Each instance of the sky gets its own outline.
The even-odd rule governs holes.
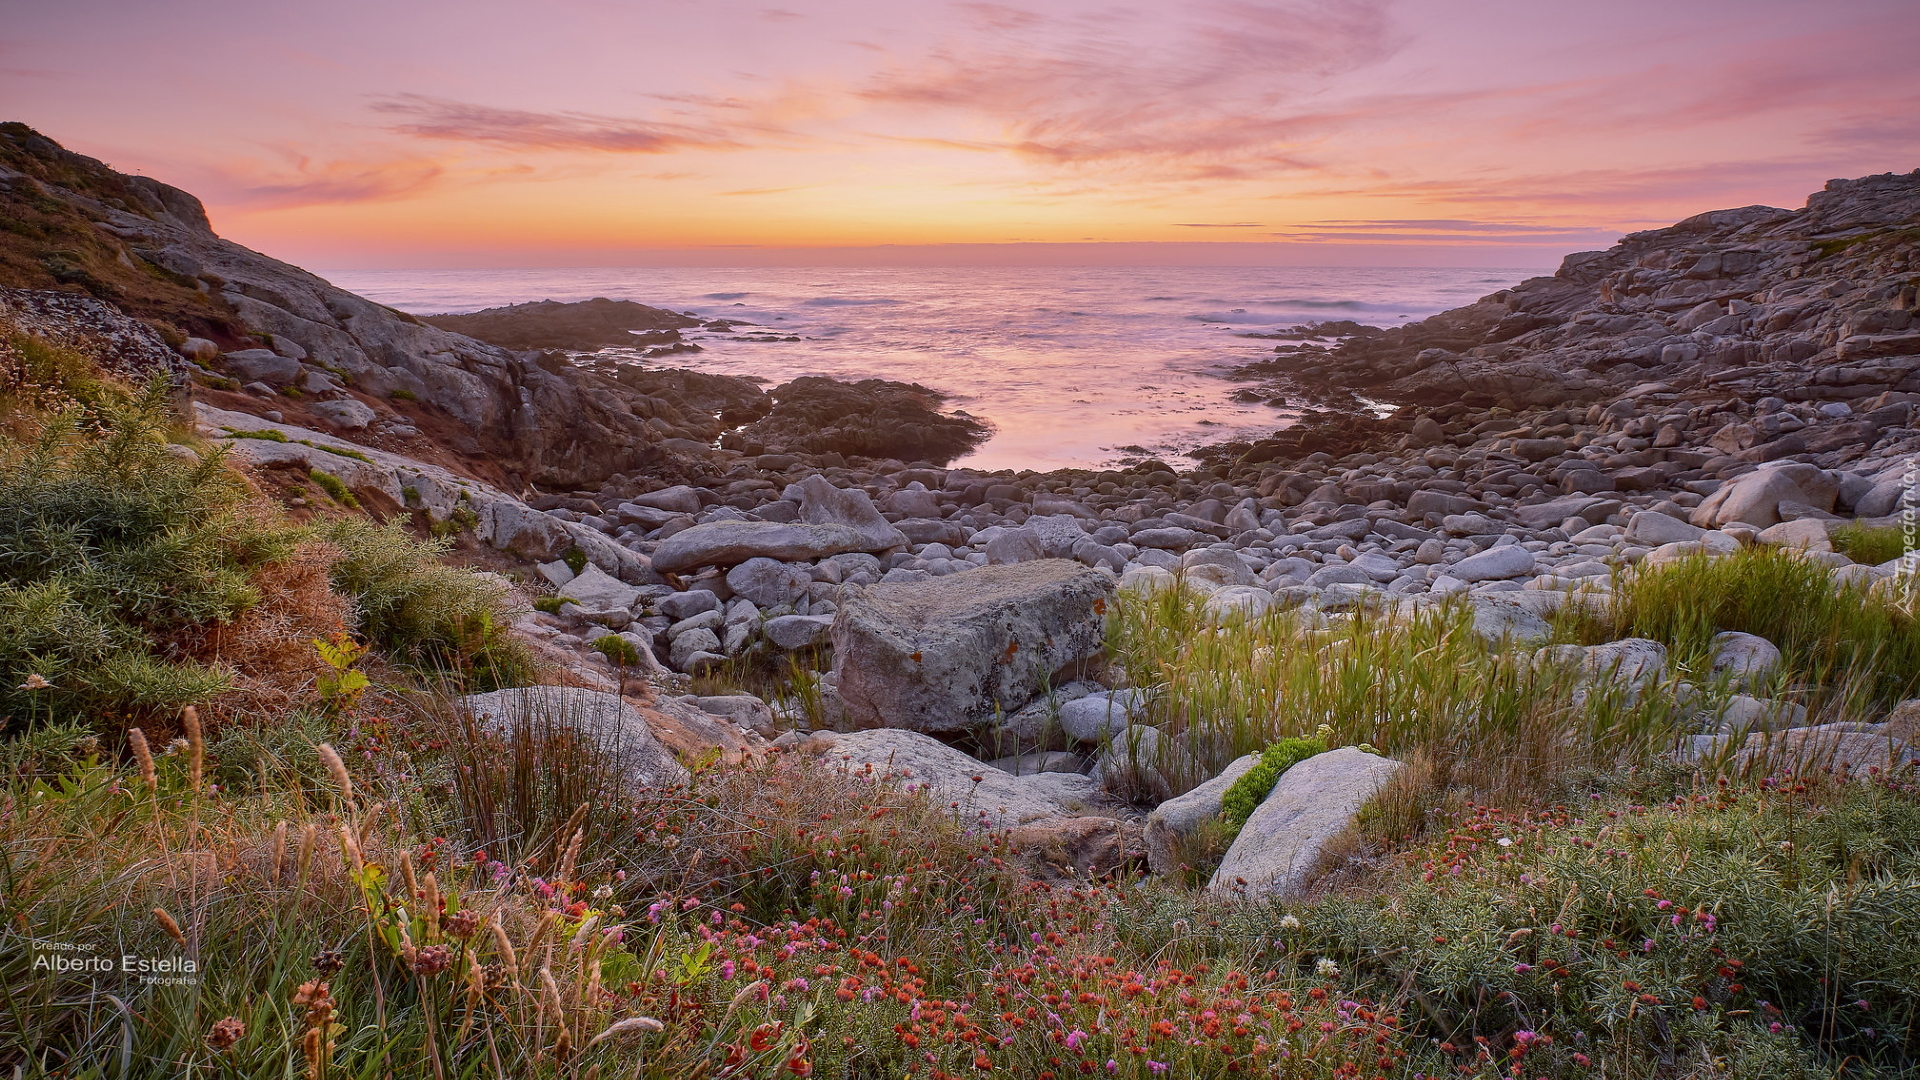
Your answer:
[[[1920,23],[1911,0],[1434,0],[1261,3],[1239,0],[981,2],[632,0],[0,0],[0,119],[20,119],[73,149],[199,194],[222,235],[301,265],[338,268],[508,266],[980,264],[1008,263],[1535,266],[1709,209],[1760,203],[1795,207],[1827,180],[1920,166]]]

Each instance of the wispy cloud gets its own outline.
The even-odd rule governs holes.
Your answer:
[[[1183,228],[1256,228],[1265,227],[1264,223],[1252,222],[1212,223],[1203,222],[1201,223],[1175,223],[1174,227]]]
[[[223,202],[251,209],[287,209],[318,205],[382,202],[414,196],[436,186],[446,173],[444,167],[433,161],[356,162],[352,161],[314,162],[302,159],[289,169],[260,167],[257,163],[238,163],[214,167],[216,188],[224,195]]]
[[[391,130],[416,137],[537,149],[660,154],[691,148],[739,148],[744,144],[717,127],[615,117],[572,111],[546,112],[501,108],[411,94],[381,99],[371,105],[376,112],[397,118]]]

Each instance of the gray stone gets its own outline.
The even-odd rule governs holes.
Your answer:
[[[364,429],[378,418],[378,414],[369,406],[352,397],[334,400],[316,402],[311,407],[311,411],[341,428],[351,430]]]
[[[1587,648],[1582,667],[1588,678],[1622,681],[1637,689],[1661,679],[1665,672],[1667,652],[1663,644],[1652,639],[1629,638]]]
[[[712,630],[717,632],[726,626],[725,612],[720,609],[711,609],[693,615],[670,625],[665,633],[670,638],[675,638],[692,631],[702,629]]]
[[[961,731],[1022,707],[1046,684],[1068,682],[1104,648],[1104,618],[1115,587],[1107,574],[1064,560],[1042,560],[1014,565],[984,567],[911,585],[876,585],[854,592],[842,602],[833,625],[834,669],[847,714],[857,723],[935,731]]]
[[[1400,762],[1348,747],[1316,755],[1289,767],[1245,824],[1210,881],[1209,890],[1219,895],[1243,899],[1266,898],[1295,899],[1309,887],[1325,846],[1352,825],[1364,805],[1406,766]]]
[[[1263,586],[1249,585],[1230,585],[1208,595],[1202,610],[1209,620],[1216,624],[1229,625],[1260,617],[1270,610],[1275,602],[1273,594]]]
[[[1886,731],[1860,730],[1852,724],[1836,724],[1751,734],[1731,757],[1728,769],[1736,775],[1809,774],[1831,768],[1837,775],[1865,778],[1877,770],[1880,776],[1916,760],[1917,754],[1911,746]]]
[[[686,485],[679,485],[632,497],[630,502],[639,506],[677,514],[699,514],[703,505],[698,490]]]
[[[908,539],[880,513],[864,490],[837,488],[822,475],[814,472],[783,492],[783,498],[794,499],[800,503],[800,520],[808,525],[844,527],[854,530],[861,538],[858,546],[842,549],[875,552],[908,545]]]
[[[737,694],[694,697],[693,702],[703,710],[712,714],[726,717],[741,727],[754,731],[765,737],[772,737],[778,726],[773,712],[761,698],[751,695]]]
[[[1034,534],[1020,530],[1009,530],[991,538],[984,547],[990,565],[1005,565],[1035,561],[1046,557],[1040,541]]]
[[[707,611],[718,611],[722,605],[720,598],[713,592],[705,589],[694,589],[662,597],[656,604],[657,609],[664,615],[677,622]]]
[[[625,584],[589,562],[581,573],[567,581],[558,591],[559,596],[589,610],[630,609],[639,595],[639,589]]]
[[[948,807],[964,823],[1003,828],[1038,820],[1079,816],[1081,811],[1102,801],[1096,785],[1086,777],[1061,773],[1044,773],[1015,777],[915,731],[876,729],[834,736],[824,759],[856,772],[870,771],[877,777],[893,777],[905,787],[927,786],[937,807]]]
[[[1080,755],[1065,751],[1038,751],[1030,753],[996,759],[988,764],[1016,777],[1048,772],[1080,774],[1087,763]]]
[[[713,629],[701,627],[686,631],[672,638],[669,653],[669,662],[675,669],[686,672],[694,671],[696,656],[702,654],[722,655],[722,642]]]
[[[1530,644],[1546,640],[1552,633],[1551,627],[1543,617],[1524,605],[1520,594],[1474,595],[1468,599],[1472,615],[1474,632],[1489,642],[1507,641],[1516,644]],[[1436,580],[1433,591],[1440,591],[1440,585]]]
[[[249,349],[228,353],[221,359],[226,371],[234,378],[244,383],[257,382],[264,383],[277,389],[292,385],[301,376],[301,363],[296,359],[282,356],[267,349]]]
[[[467,696],[456,701],[478,720],[511,739],[520,734],[531,746],[539,747],[544,731],[572,731],[590,740],[617,765],[627,782],[636,787],[657,787],[685,783],[689,774],[657,739],[641,713],[614,693],[567,687],[528,687]]]
[[[1203,539],[1203,534],[1190,529],[1178,527],[1148,528],[1131,534],[1128,540],[1137,547],[1163,549],[1188,549]]]
[[[1207,580],[1219,586],[1244,586],[1254,584],[1255,578],[1245,561],[1238,553],[1232,550],[1212,547],[1185,552],[1180,558],[1180,567],[1187,580]]]
[[[733,567],[726,575],[727,584],[737,596],[743,597],[762,608],[772,608],[792,604],[806,593],[812,577],[808,569],[765,557],[754,557]]]
[[[1186,841],[1207,824],[1219,818],[1225,792],[1260,761],[1261,755],[1254,752],[1232,761],[1217,775],[1186,793],[1161,803],[1147,818],[1144,833],[1150,868],[1157,874],[1177,873],[1182,864]]]
[[[1738,477],[1720,487],[1693,511],[1692,524],[1704,528],[1714,528],[1734,522],[1743,522],[1762,529],[1780,522],[1779,505],[1784,501],[1802,504],[1830,512],[1839,493],[1838,475],[1825,472],[1810,464],[1790,463],[1761,468]]]
[[[1711,714],[1709,731],[1714,734],[1744,736],[1753,732],[1776,731],[1805,725],[1808,713],[1806,706],[1783,701],[1763,699],[1741,694],[1731,696]]]
[[[1482,581],[1501,580],[1531,575],[1537,566],[1534,554],[1517,544],[1505,544],[1463,559],[1449,567],[1448,573],[1457,579],[1471,583]]]
[[[653,568],[664,573],[677,573],[708,565],[730,567],[758,556],[785,562],[808,561],[845,552],[883,550],[892,544],[875,545],[860,531],[844,525],[735,521],[714,521],[689,527],[664,540],[652,555]]]
[[[833,616],[797,615],[782,615],[767,621],[763,629],[766,638],[778,648],[789,651],[797,650],[822,642],[828,638],[834,620]]]
[[[1767,639],[1751,634],[1729,631],[1716,634],[1713,639],[1712,671],[1718,674],[1724,673],[1741,682],[1764,680],[1776,671],[1781,661],[1781,651]]]
[[[1649,511],[1643,511],[1635,514],[1629,522],[1625,536],[1628,542],[1656,547],[1664,544],[1697,540],[1705,534],[1706,530],[1665,514]]]
[[[1102,741],[1143,717],[1146,712],[1148,701],[1146,693],[1138,689],[1124,689],[1096,693],[1062,703],[1058,706],[1058,725],[1067,736],[1080,742],[1093,743]]]
[[[1178,585],[1178,578],[1170,571],[1158,566],[1135,565],[1128,568],[1119,578],[1119,588],[1127,592],[1144,594],[1174,588]]]

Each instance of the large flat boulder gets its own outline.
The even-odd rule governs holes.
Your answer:
[[[1186,847],[1191,839],[1209,822],[1218,819],[1222,811],[1224,795],[1232,785],[1259,763],[1262,755],[1253,752],[1234,760],[1219,774],[1184,794],[1164,802],[1149,815],[1144,826],[1144,839],[1150,868],[1157,874],[1175,873],[1187,859]]]
[[[1352,825],[1362,807],[1406,766],[1401,762],[1349,747],[1318,754],[1289,768],[1246,822],[1210,882],[1209,889],[1217,894],[1247,899],[1270,897],[1287,899],[1300,897],[1311,883],[1325,845]]]
[[[503,690],[461,697],[455,704],[471,712],[475,719],[510,738],[523,730],[537,739],[550,732],[571,732],[594,744],[616,764],[629,784],[635,787],[656,787],[684,783],[689,774],[659,740],[641,712],[614,693],[579,688],[539,686]]]
[[[1068,560],[1037,560],[1016,564],[985,567],[924,582],[877,585],[851,592],[837,611],[831,634],[839,698],[855,724],[933,732],[960,732],[1018,710],[1047,686],[1068,683],[1103,649],[1104,615],[1115,589],[1110,575]]]
[[[817,559],[841,553],[876,550],[859,530],[845,525],[740,521],[715,521],[687,528],[662,542],[651,558],[655,571],[675,573],[707,566],[731,567],[759,557],[786,562]]]
[[[1083,775],[1048,772],[1016,777],[918,732],[881,729],[831,736],[826,758],[860,772],[870,766],[875,776],[891,776],[909,788],[926,785],[936,805],[948,807],[967,824],[982,823],[994,828],[1005,828],[1042,820],[1077,817],[1105,802],[1095,783]]]

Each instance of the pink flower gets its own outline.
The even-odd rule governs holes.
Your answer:
[[[1066,1035],[1065,1044],[1069,1050],[1077,1052],[1081,1046],[1089,1037],[1086,1032],[1077,1029]]]

